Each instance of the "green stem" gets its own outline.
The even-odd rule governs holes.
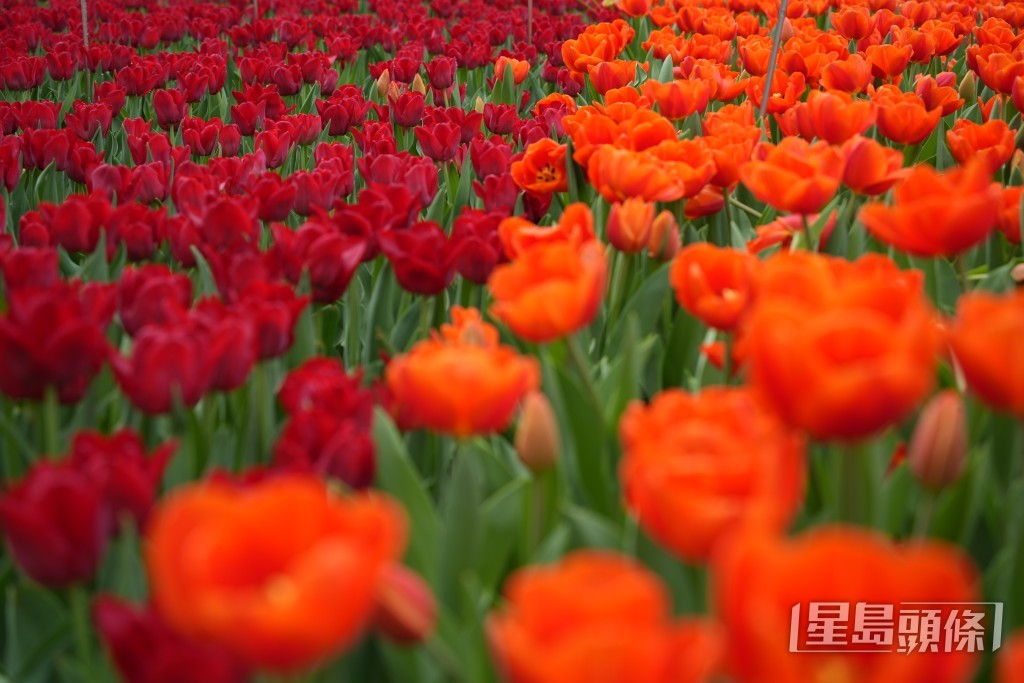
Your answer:
[[[864,486],[863,470],[866,465],[863,460],[869,456],[864,444],[850,444],[834,455],[839,459],[839,472],[838,476],[839,494],[839,519],[843,522],[851,524],[863,524],[865,520],[865,498],[868,493]]]
[[[75,648],[83,681],[96,681],[93,655],[94,650],[90,633],[90,596],[88,590],[84,587],[79,585],[70,589],[69,599]]]
[[[44,454],[53,458],[60,457],[60,435],[59,400],[56,389],[49,385],[46,389],[42,407],[42,445]]]
[[[469,678],[463,670],[461,665],[451,651],[439,638],[436,637],[429,640],[424,643],[424,650],[445,673],[446,680],[456,683],[469,683]]]
[[[584,352],[580,344],[578,333],[566,337],[566,345],[570,362],[574,365],[579,376],[584,385],[585,390],[593,408],[597,411],[597,416],[603,419],[604,411]]]
[[[916,538],[925,539],[928,535],[935,508],[936,496],[932,491],[925,491],[917,507],[912,535]]]

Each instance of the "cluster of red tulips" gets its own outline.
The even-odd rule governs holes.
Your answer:
[[[357,680],[474,683],[807,683],[1019,683],[1024,681],[1024,267],[1020,230],[1024,189],[1024,4],[999,0],[580,0],[323,1],[10,0],[0,21],[0,682],[133,683]]]

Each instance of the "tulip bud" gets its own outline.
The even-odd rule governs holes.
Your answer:
[[[784,43],[795,36],[795,30],[789,17],[783,18],[782,28],[780,36],[781,42]]]
[[[606,227],[607,239],[615,248],[627,253],[635,253],[643,250],[649,242],[651,226],[654,218],[655,204],[647,202],[641,198],[631,198],[619,203],[614,203],[611,207]]]
[[[519,421],[514,440],[514,446],[522,462],[533,472],[541,472],[553,466],[561,449],[560,436],[556,417],[549,401],[542,392],[534,391],[524,397]]]
[[[484,101],[482,97],[478,95],[475,103],[474,110],[478,113],[483,114],[485,105]]]
[[[384,571],[378,591],[377,606],[374,622],[377,629],[392,641],[401,644],[414,644],[427,640],[435,630],[437,619],[437,606],[436,601],[429,587],[418,574],[399,564],[394,564]]]
[[[421,78],[419,74],[416,74],[410,86],[410,91],[417,92],[422,94],[426,94],[426,87]]]
[[[945,390],[931,399],[925,407],[920,416],[909,445],[907,459],[911,473],[927,488],[939,490],[955,482],[962,473],[966,462],[967,448],[967,429],[964,403],[961,395],[953,390]]]
[[[977,80],[973,71],[968,70],[961,82],[958,89],[958,96],[968,102],[973,102],[977,96]]]
[[[647,248],[652,258],[662,261],[672,260],[679,252],[682,246],[677,221],[669,210],[663,210],[652,222]]]
[[[1011,272],[1011,277],[1016,284],[1019,285],[1024,284],[1024,263],[1015,265]]]
[[[390,94],[390,87],[392,83],[389,71],[385,69],[378,78],[376,82],[377,91],[380,98],[384,98]]]

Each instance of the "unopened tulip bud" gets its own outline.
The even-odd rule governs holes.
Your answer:
[[[381,633],[394,642],[401,644],[413,644],[425,641],[433,634],[437,620],[437,603],[429,587],[418,574],[399,564],[394,564],[385,570],[378,592],[378,599],[374,622],[376,627]]]
[[[378,78],[376,82],[377,91],[379,97],[383,98],[387,97],[390,93],[392,83],[389,71],[385,69]]]
[[[555,464],[561,448],[560,435],[556,417],[550,403],[544,394],[538,391],[528,393],[523,400],[520,418],[514,440],[514,446],[522,462],[533,472],[545,471]]]
[[[410,86],[410,91],[419,93],[426,94],[426,87],[419,74],[416,74]]]
[[[780,38],[783,44],[795,36],[795,31],[791,21],[787,16],[783,20]]]
[[[678,225],[674,216],[670,211],[664,209],[654,220],[651,226],[648,244],[648,250],[651,257],[661,261],[667,261],[673,259],[679,252],[682,246]]]
[[[641,251],[646,248],[650,240],[651,227],[655,214],[655,205],[640,198],[630,198],[620,203],[614,203],[610,210],[606,229],[608,241],[616,248],[627,253],[633,253]]]
[[[1011,171],[1015,171],[1024,176],[1024,151],[1018,148],[1014,152],[1011,158],[1010,163]]]
[[[483,114],[485,106],[484,99],[480,96],[478,96],[475,103],[474,110],[478,113]]]
[[[968,102],[973,102],[977,96],[977,80],[973,71],[968,70],[961,82],[958,89],[958,96]]]
[[[1024,284],[1024,263],[1020,263],[1015,266],[1011,271],[1011,277],[1016,284],[1019,285]]]
[[[907,459],[910,471],[925,487],[936,490],[947,487],[959,478],[965,466],[967,453],[967,429],[965,409],[962,395],[948,388],[931,399],[922,411],[909,445]]]

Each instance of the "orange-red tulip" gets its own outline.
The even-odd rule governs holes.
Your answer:
[[[1003,187],[1001,209],[997,221],[996,227],[1006,238],[1011,244],[1020,244],[1022,240],[1021,219],[1021,203],[1024,187],[1020,186]]]
[[[821,440],[859,440],[907,417],[933,387],[941,337],[923,290],[923,277],[919,271],[902,271],[888,258],[870,253],[855,262],[803,252],[781,252],[766,261],[761,268],[755,305],[748,315],[741,339],[752,385],[766,397],[785,422]]]
[[[904,93],[895,86],[887,85],[876,90],[874,98],[878,106],[876,123],[879,131],[889,140],[898,144],[907,145],[918,144],[928,137],[936,127],[942,114],[942,108],[927,109],[921,97],[915,93]]]
[[[507,68],[511,67],[513,76],[514,84],[518,85],[524,82],[529,73],[530,65],[529,61],[515,59],[502,55],[494,62],[495,76],[496,81],[500,81],[504,78]]]
[[[966,165],[940,173],[927,164],[915,166],[904,181],[894,189],[892,207],[876,202],[867,204],[861,209],[860,220],[875,237],[909,254],[924,256],[956,255],[984,240],[995,227],[1001,200],[999,186],[991,182],[989,167],[982,160],[973,160]]]
[[[534,358],[519,355],[513,348],[499,344],[497,329],[482,320],[479,311],[455,306],[452,310],[453,325],[443,325],[440,333],[416,344],[408,353],[395,356],[387,365],[385,379],[399,425],[407,429],[424,428],[461,438],[500,431],[509,425],[523,397],[540,386],[539,366]]]
[[[875,106],[872,101],[863,99],[855,100],[848,94],[841,92],[829,92],[813,91],[806,102],[797,105],[789,111],[794,113],[801,135],[807,139],[819,138],[835,145],[842,144],[850,138],[863,132],[874,124],[875,116]]]
[[[634,401],[622,416],[620,431],[624,454],[620,470],[627,505],[645,531],[674,554],[691,563],[705,563],[719,543],[747,521],[756,520],[762,527],[782,533],[802,503],[805,467],[803,442],[776,419],[747,389],[710,387],[694,395],[674,388],[657,395],[648,406]]]
[[[713,591],[716,610],[725,628],[728,658],[727,667],[736,683],[806,683],[813,681],[876,683],[969,683],[982,653],[959,650],[945,651],[940,641],[938,652],[897,652],[899,643],[895,634],[891,651],[867,654],[851,651],[871,649],[854,641],[857,604],[892,605],[893,620],[902,609],[937,609],[943,624],[959,606],[935,604],[946,602],[971,602],[981,599],[979,580],[969,559],[953,546],[927,541],[895,546],[881,535],[853,527],[825,526],[790,541],[753,531],[729,544],[716,558]],[[812,603],[845,603],[848,614],[835,637],[843,644],[829,648],[840,652],[791,652],[792,621],[794,617],[798,648],[814,648],[809,633]],[[927,603],[917,606],[900,603]],[[893,631],[900,631],[894,620]]]
[[[255,669],[288,673],[320,664],[355,642],[372,618],[383,571],[401,556],[406,540],[406,523],[400,507],[385,498],[367,495],[339,498],[317,479],[285,475],[243,489],[226,483],[205,482],[176,489],[157,507],[148,530],[145,549],[152,599],[167,623],[187,637],[221,646]]]
[[[965,164],[976,157],[984,161],[991,173],[996,172],[1009,161],[1015,149],[1015,133],[1004,120],[993,119],[981,125],[966,119],[958,119],[946,135],[949,151],[958,163]]]
[[[820,141],[812,144],[798,138],[785,138],[777,146],[762,142],[755,148],[752,160],[740,168],[740,180],[759,200],[772,206],[781,211],[804,214],[818,213],[832,198],[838,189],[844,171],[844,160],[838,149]]]
[[[672,620],[669,594],[657,576],[633,560],[605,552],[583,550],[569,555],[555,565],[527,567],[512,575],[506,586],[504,608],[488,617],[486,631],[498,669],[507,683],[594,683],[598,681],[634,681],[646,683],[702,683],[709,681],[721,657],[721,644],[716,629],[700,620]]]
[[[592,212],[586,204],[578,202],[566,207],[555,226],[538,226],[523,218],[515,216],[504,219],[499,225],[499,238],[507,258],[514,259],[527,250],[536,245],[554,242],[567,242],[577,247],[586,242],[596,239]]]
[[[867,88],[871,81],[871,68],[864,58],[857,54],[853,54],[847,59],[830,62],[822,70],[821,82],[824,87],[830,90],[840,91],[854,94],[864,92]]]
[[[958,302],[956,318],[949,331],[950,346],[970,389],[984,402],[995,409],[1011,413],[1019,419],[1024,419],[1024,346],[1019,343],[1024,330],[1024,290],[1018,290],[1003,296],[978,291],[963,295]]]
[[[588,161],[588,179],[605,199],[611,202],[637,197],[650,202],[659,201],[670,201],[696,195],[714,174],[714,163],[710,153],[704,146],[702,153],[693,141],[683,141],[676,143],[664,143],[667,147],[658,146],[647,152],[637,152],[615,148],[607,145],[596,150]],[[688,143],[686,148],[697,152],[688,163],[684,161],[675,162],[654,157],[653,150],[658,149],[663,155],[676,151],[683,143]]]
[[[760,262],[748,252],[730,248],[721,248],[709,243],[695,243],[684,248],[674,260],[669,276],[677,301],[689,313],[710,327],[725,331],[732,331],[737,326],[752,302],[755,291],[754,281],[756,269]]]
[[[535,343],[549,342],[576,332],[591,323],[602,302],[607,282],[607,258],[602,244],[594,239],[578,247],[564,241],[536,246],[525,251],[510,263],[498,266],[491,274],[488,285],[495,301],[490,313],[503,322],[520,338]]]
[[[552,193],[568,191],[568,182],[566,164],[567,145],[557,143],[550,138],[542,138],[528,146],[522,158],[511,165],[511,174],[518,187],[534,195],[544,195]]]
[[[1024,683],[1024,631],[1017,631],[1006,640],[996,659],[996,683]]]
[[[638,62],[626,60],[610,60],[587,66],[587,73],[596,91],[602,95],[610,90],[628,85],[637,78]]]
[[[711,86],[703,80],[678,80],[663,84],[653,80],[647,80],[641,87],[641,92],[656,104],[662,115],[671,120],[681,120],[697,112],[702,112],[707,108],[711,94]]]
[[[634,253],[642,251],[647,247],[650,237],[651,226],[655,216],[655,205],[640,198],[631,198],[619,203],[612,204],[608,217],[606,232],[607,238],[610,244],[621,251],[628,253]]]
[[[903,169],[904,156],[900,151],[881,144],[873,139],[857,135],[843,145],[842,152],[846,163],[842,183],[858,194],[875,196],[883,193],[905,178],[911,169]]]

